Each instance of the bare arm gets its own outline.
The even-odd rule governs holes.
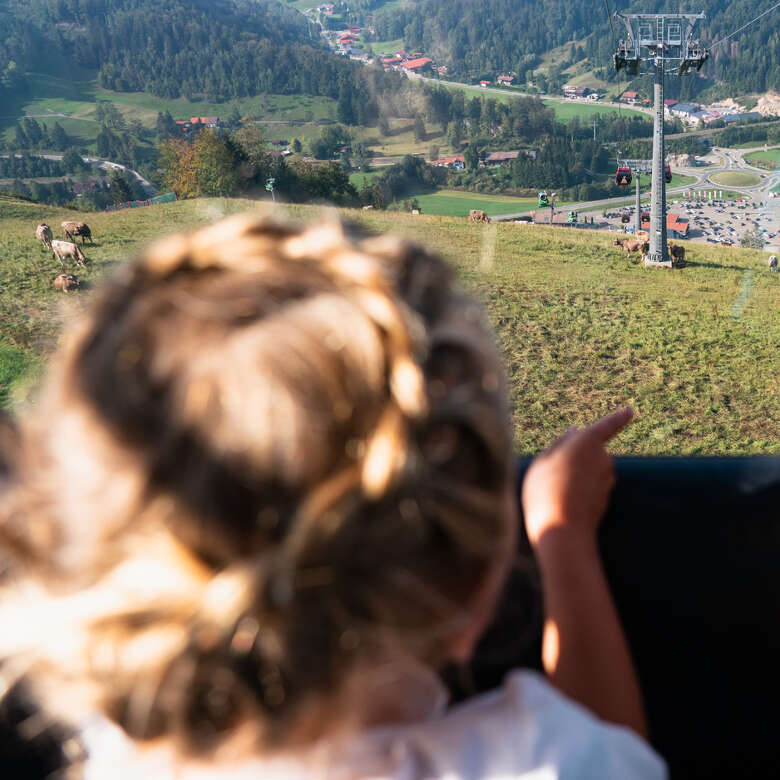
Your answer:
[[[556,687],[606,721],[627,726],[646,738],[647,728],[641,694],[627,643],[606,581],[597,546],[596,531],[605,510],[614,480],[613,464],[605,449],[606,442],[628,423],[632,415],[631,410],[622,410],[581,431],[572,430],[534,461],[523,484],[523,506],[529,538],[536,552],[542,575],[545,606],[545,622],[543,642],[543,664],[548,677]]]

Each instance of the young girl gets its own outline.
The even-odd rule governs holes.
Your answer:
[[[533,464],[523,489],[526,525],[541,568],[545,597],[544,661],[550,683],[530,671],[511,674],[503,688],[448,710],[437,672],[446,662],[466,663],[489,620],[513,558],[518,523],[507,402],[499,358],[479,307],[460,290],[446,264],[419,248],[389,237],[361,239],[332,221],[302,229],[245,215],[159,242],[110,282],[83,322],[69,335],[40,405],[7,441],[9,469],[0,515],[6,574],[0,607],[2,673],[6,686],[25,679],[47,717],[76,730],[65,751],[88,778],[505,777],[657,778],[665,775],[664,763],[646,746],[641,700],[627,647],[599,564],[595,533],[612,485],[612,466],[603,446],[630,418],[622,411],[583,431],[571,431]]]

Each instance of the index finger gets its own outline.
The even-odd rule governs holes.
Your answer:
[[[605,443],[611,439],[631,421],[634,413],[632,407],[625,407],[598,420],[586,430],[601,441]]]

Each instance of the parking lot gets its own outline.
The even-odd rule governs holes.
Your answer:
[[[739,246],[742,236],[757,223],[765,238],[765,250],[780,251],[780,198],[757,201],[747,199],[722,201],[671,200],[667,207],[669,214],[676,214],[679,218],[688,220],[688,233],[684,240]],[[635,223],[634,210],[632,206],[608,211],[605,217],[603,211],[580,212],[580,216],[594,217],[594,221],[603,229],[624,232],[626,227],[632,232]],[[628,225],[624,224],[623,216],[626,212],[631,216]],[[643,211],[649,210],[649,205],[643,203]]]

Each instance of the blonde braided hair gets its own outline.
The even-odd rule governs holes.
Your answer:
[[[66,346],[39,413],[22,426],[17,485],[0,529],[19,545],[32,514],[48,532],[26,540],[28,550],[38,552],[40,570],[71,602],[57,602],[55,627],[73,613],[71,651],[46,655],[33,638],[0,642],[0,655],[29,658],[22,670],[55,681],[87,679],[91,696],[135,738],[166,736],[207,747],[242,723],[252,723],[263,745],[288,744],[314,702],[338,696],[352,670],[377,662],[399,648],[434,667],[446,658],[445,639],[503,539],[500,505],[510,477],[511,446],[504,387],[496,351],[478,306],[457,287],[447,266],[438,258],[396,238],[357,236],[333,221],[304,228],[243,215],[156,243],[111,282]],[[42,620],[51,619],[51,603],[40,596]]]

